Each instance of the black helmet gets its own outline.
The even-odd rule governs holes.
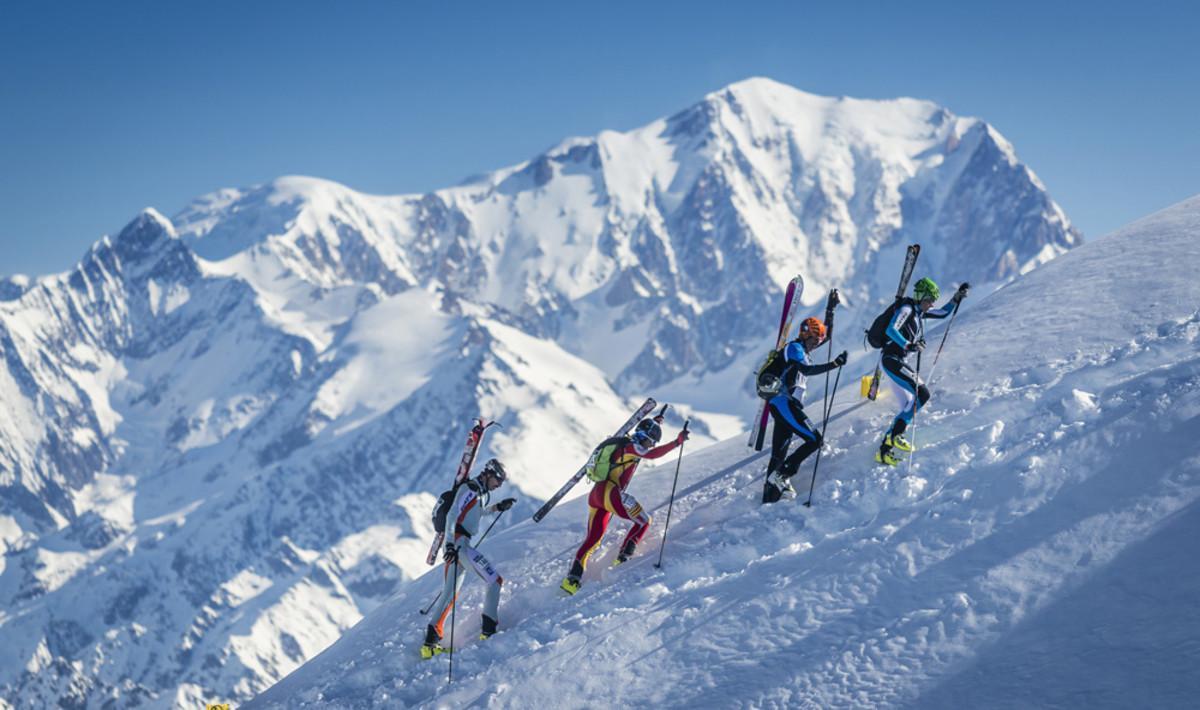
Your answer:
[[[494,458],[491,458],[485,465],[481,475],[491,474],[496,477],[496,479],[502,483],[507,480],[507,474],[505,469],[501,462]]]
[[[639,434],[649,439],[653,444],[657,444],[660,440],[662,435],[662,430],[659,424],[652,419],[648,418],[638,423],[635,432],[635,437]]]

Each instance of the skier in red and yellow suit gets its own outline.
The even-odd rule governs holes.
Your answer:
[[[661,437],[661,416],[639,422],[629,444],[612,453],[612,462],[608,479],[595,484],[589,496],[589,515],[586,538],[577,551],[568,575],[560,586],[571,595],[577,592],[589,558],[602,541],[612,514],[635,523],[625,537],[615,564],[623,563],[631,556],[650,525],[651,517],[626,489],[642,458],[656,459],[668,454],[689,437],[685,429],[671,442],[655,447]]]

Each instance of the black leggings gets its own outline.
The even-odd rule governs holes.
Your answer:
[[[780,394],[769,401],[769,409],[774,422],[771,456],[767,471],[779,471],[783,477],[789,478],[795,474],[803,460],[821,447],[824,438],[806,415],[800,402],[788,395]],[[793,435],[799,435],[805,442],[785,459],[789,442]]]
[[[884,356],[882,360],[882,368],[892,383],[901,401],[901,408],[894,421],[889,433],[894,436],[902,434],[912,420],[917,410],[924,406],[930,398],[930,390],[923,384],[918,385],[916,374],[902,359],[891,356]]]

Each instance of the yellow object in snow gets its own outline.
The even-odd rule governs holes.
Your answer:
[[[862,377],[860,385],[860,398],[869,398],[869,394],[873,378],[873,374],[867,374]],[[885,388],[878,388],[875,399],[886,396],[888,390]]]

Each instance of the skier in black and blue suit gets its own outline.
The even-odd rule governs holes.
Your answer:
[[[803,410],[802,400],[806,387],[807,376],[821,374],[844,365],[848,354],[844,351],[832,361],[819,365],[811,364],[808,353],[824,342],[827,332],[825,325],[818,318],[810,317],[801,322],[799,337],[783,349],[784,368],[780,380],[779,392],[768,400],[768,407],[774,423],[771,455],[762,499],[763,503],[777,502],[785,492],[793,491],[789,480],[798,470],[802,462],[822,445],[824,438]],[[788,445],[793,434],[799,436],[804,442],[791,455],[787,455]]]
[[[876,462],[894,466],[900,461],[894,451],[911,452],[915,447],[903,435],[916,413],[930,399],[930,390],[923,384],[919,383],[916,373],[906,362],[909,353],[923,351],[925,344],[924,319],[943,319],[954,313],[969,289],[969,284],[963,283],[949,301],[939,309],[931,308],[941,293],[933,279],[926,277],[914,284],[914,298],[906,298],[899,303],[885,332],[887,341],[883,348],[881,367],[888,377],[901,403],[901,407],[875,455]]]

